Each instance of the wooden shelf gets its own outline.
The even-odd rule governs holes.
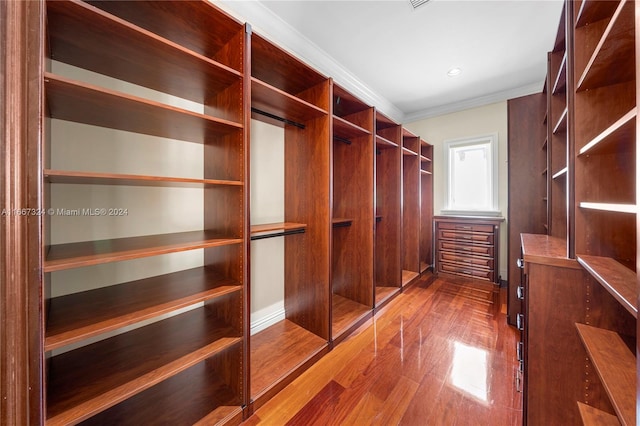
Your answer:
[[[118,174],[87,172],[67,171],[44,169],[44,175],[45,181],[50,183],[61,184],[110,185],[137,186],[170,187],[191,187],[202,188],[222,185],[237,186],[244,186],[243,182],[239,181],[208,179],[197,179],[185,178],[165,177],[142,175]]]
[[[81,424],[100,426],[108,424],[129,425],[157,424],[159,417],[164,422],[174,424],[229,424],[238,424],[242,419],[242,403],[222,378],[224,373],[215,369],[211,362],[204,361],[121,403],[89,419]]]
[[[621,426],[616,416],[600,410],[585,404],[578,402],[578,406],[580,413],[581,418],[584,426]]]
[[[352,300],[334,293],[332,296],[332,334],[334,340],[344,333],[351,329],[352,326],[368,316],[372,316],[372,307],[363,305]]]
[[[575,27],[579,28],[594,22],[611,17],[615,11],[619,3],[615,1],[585,0],[583,0],[580,5],[580,9],[577,16]]]
[[[297,98],[302,99],[302,94],[309,94],[310,90],[325,82],[329,79],[319,73],[311,67],[269,41],[254,31],[251,35],[251,79],[261,81],[266,86],[274,88],[276,92],[285,93],[292,95]],[[252,105],[256,106],[254,102],[254,93],[252,93]],[[265,100],[260,96],[260,101]]]
[[[553,174],[552,179],[554,179],[554,180],[562,177],[566,177],[568,170],[568,169],[569,168],[565,167]]]
[[[635,56],[635,35],[634,30],[635,14],[633,1],[621,0],[602,37],[576,85],[576,92],[633,80],[635,76],[635,64],[633,60]]]
[[[424,156],[425,155],[420,155],[421,162],[429,162],[429,163],[433,161],[429,158]]]
[[[371,135],[371,132],[344,119],[340,117],[333,115],[333,128],[334,136],[350,140],[350,139],[365,136]]]
[[[611,403],[615,410],[619,421],[623,425],[635,425],[636,417],[636,358],[624,343],[618,334],[612,331],[597,328],[582,324],[576,324],[580,337],[608,395]]]
[[[295,123],[303,123],[312,119],[327,115],[327,111],[268,84],[252,76],[251,83],[251,104],[252,108]],[[257,115],[254,113],[251,117],[261,120],[265,120],[264,116]]]
[[[398,144],[380,136],[376,135],[375,139],[376,141],[376,146],[381,149],[386,148],[398,148]]]
[[[351,226],[353,219],[349,218],[333,218],[332,220],[332,224],[333,228],[346,227]]]
[[[288,222],[282,222],[280,223],[274,223],[255,225],[251,225],[251,239],[253,240],[293,234],[304,233],[307,227],[307,224]]]
[[[122,80],[204,104],[215,94],[242,80],[242,73],[192,51],[103,11],[86,3],[53,1],[47,4],[47,21],[51,55],[52,59]],[[242,120],[239,114],[236,120]],[[239,103],[235,110],[240,110]]]
[[[420,170],[421,174],[426,175],[432,175],[432,172],[425,170],[422,169]]]
[[[429,265],[425,262],[421,261],[420,264],[420,272],[421,274],[425,272],[429,267]]]
[[[124,238],[53,245],[48,247],[44,264],[44,272],[50,272],[99,264],[140,258],[190,250],[236,244],[242,244],[242,238],[223,238],[219,234],[209,231],[192,231],[187,232]]]
[[[94,336],[180,309],[202,301],[211,300],[241,290],[241,286],[237,281],[224,277],[205,267],[201,267],[173,273],[50,299],[50,303],[47,312],[47,322],[44,349],[48,351]]]
[[[47,393],[47,423],[52,425],[73,423],[83,420],[151,387],[224,350],[242,342],[239,333],[220,321],[203,307],[182,314],[49,359],[49,384]]]
[[[579,152],[579,155],[592,154],[606,154],[617,153],[619,154],[631,152],[634,148],[636,126],[637,106],[631,110],[606,129],[582,147]]]
[[[409,149],[405,147],[402,147],[402,151],[403,155],[408,156],[418,156],[418,154],[416,152]]]
[[[604,211],[609,212],[618,213],[637,214],[637,206],[634,204],[620,204],[606,203],[584,202],[579,203],[580,208],[594,210]]]
[[[553,134],[555,135],[560,133],[566,130],[567,124],[567,120],[568,110],[566,107],[562,112],[553,130]]]
[[[375,294],[375,306],[378,307],[395,296],[400,292],[401,288],[399,287],[376,285]]]
[[[585,255],[578,255],[577,260],[620,304],[636,318],[638,313],[637,302],[638,297],[637,286],[637,274],[611,258]]]
[[[241,41],[246,31],[245,25],[219,9],[210,2],[196,1],[160,2],[136,2],[136,6],[132,8],[131,3],[106,0],[90,0],[92,5],[120,18],[160,36],[201,55],[207,58],[211,58],[244,73],[243,62]]]
[[[419,276],[419,273],[414,271],[402,270],[402,285],[403,287],[407,285],[413,281],[413,280]]]
[[[523,234],[521,236],[521,245],[523,253],[523,260],[527,262],[546,265],[559,266],[566,268],[581,269],[581,266],[573,259],[567,258],[567,244],[566,240],[547,235],[535,234]]]
[[[566,63],[567,59],[567,55],[565,51],[562,59],[554,85],[552,92],[553,95],[560,94],[564,94],[566,91],[566,79],[567,65]]]
[[[309,360],[317,356],[328,348],[328,342],[316,335],[288,320],[283,320],[251,337],[251,385],[250,396],[254,401],[287,378],[293,380],[290,375],[298,371]]]
[[[188,111],[178,108],[75,81],[49,73],[45,73],[45,84],[46,100],[51,118],[59,119],[126,131],[198,143],[213,143],[219,136],[228,135],[232,132],[242,129],[242,124]]]

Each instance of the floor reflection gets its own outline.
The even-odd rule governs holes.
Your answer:
[[[485,403],[488,403],[488,387],[487,382],[488,374],[487,370],[488,364],[487,360],[488,354],[486,350],[470,346],[457,341],[453,341],[454,349],[452,367],[450,376],[451,384],[469,395]]]

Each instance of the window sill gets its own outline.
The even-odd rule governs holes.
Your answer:
[[[441,209],[441,215],[448,216],[455,216],[476,217],[480,217],[499,218],[503,217],[501,211],[496,210],[496,211],[467,210],[457,210]]]

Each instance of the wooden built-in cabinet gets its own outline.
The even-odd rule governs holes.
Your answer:
[[[375,162],[375,220],[375,305],[376,309],[381,307],[400,291],[402,286],[402,266],[401,262],[402,250],[401,246],[402,240],[402,181],[401,177],[402,155],[402,131],[401,126],[379,112],[375,113],[375,147],[376,151]]]
[[[245,296],[246,286],[246,134],[245,27],[206,2],[98,2],[52,1],[46,3],[46,64],[41,81],[47,117],[41,139],[42,207],[50,209],[43,223],[43,261],[41,265],[42,321],[42,405],[33,423],[68,424],[84,421],[95,424],[145,424],[159,417],[187,422],[241,421],[246,400]],[[109,159],[113,150],[121,149],[118,139],[128,140],[131,152],[139,152],[137,134],[156,137],[160,151],[164,145],[159,138],[172,139],[177,150],[200,144],[200,170],[192,176],[149,174],[146,170],[162,169],[154,162],[175,161],[168,151],[163,159],[155,156],[125,172]],[[159,208],[157,196],[181,198],[184,191],[200,191],[201,205],[186,213],[200,216],[201,229],[161,232],[137,231],[136,222],[145,222],[148,212],[117,205],[113,202],[134,193],[149,200],[148,209]],[[106,132],[111,135],[104,162],[67,160],[63,150],[77,142],[70,138],[98,139]],[[150,268],[141,273],[136,265],[144,258],[199,251],[200,266],[163,273]],[[135,86],[122,84],[115,91],[105,76],[194,102],[198,112],[139,95]],[[60,235],[67,215],[82,216],[85,232]],[[84,129],[83,135],[59,131],[64,125]],[[138,279],[123,282],[119,277],[137,270]],[[112,214],[121,216],[119,224],[106,222]],[[176,188],[178,192],[157,192],[163,188]]]
[[[517,294],[517,287],[523,285],[520,281],[520,270],[517,265],[517,261],[520,257],[520,233],[547,234],[547,137],[546,112],[547,102],[546,90],[542,93],[535,94],[508,100],[508,194],[509,204],[507,225],[508,229],[508,274],[507,319],[510,325],[516,325],[516,317],[522,310],[521,302]]]
[[[331,189],[331,154],[332,150],[331,81],[260,35],[251,33],[251,104],[252,118],[284,128],[284,223],[270,226],[274,235],[292,234],[285,236],[284,259],[284,299],[285,319],[250,337],[250,412],[260,406],[328,351],[331,334],[331,247],[332,225],[330,197]],[[251,224],[255,236],[264,235],[257,224]],[[287,232],[296,229],[303,232]]]
[[[332,86],[333,130],[333,167],[332,184],[333,188],[332,209],[333,226],[332,231],[332,273],[331,277],[332,293],[332,341],[337,343],[373,314],[374,298],[374,232],[375,215],[374,204],[374,109],[361,101],[333,82]]]
[[[434,221],[435,243],[435,272],[468,277],[488,281],[499,284],[499,230],[504,218],[493,218],[450,216],[435,216]]]
[[[524,262],[523,298],[524,312],[519,318],[524,337],[524,420],[532,424],[635,424],[637,419],[637,314],[638,292],[637,265],[638,254],[637,199],[637,112],[638,28],[639,6],[633,1],[582,1],[566,1],[555,46],[549,56],[549,72],[547,77],[548,177],[548,235],[522,235]],[[524,118],[513,119],[521,124]]]
[[[403,212],[402,225],[402,283],[403,287],[412,283],[420,274],[420,227],[421,223],[420,212],[420,182],[421,148],[420,138],[403,127],[402,132],[402,205]]]
[[[11,289],[0,302],[0,311],[17,315],[5,324],[11,331],[1,335],[3,362],[10,359],[16,375],[0,375],[10,413],[0,410],[0,421],[9,424],[152,424],[161,421],[178,424],[238,424],[363,323],[432,265],[433,147],[351,93],[207,1],[60,1],[3,2],[0,11],[23,47],[17,60],[2,64],[19,86],[2,85],[21,112],[6,109],[3,116],[25,139],[3,144],[9,167],[1,173],[13,203],[45,214],[6,221],[12,237],[2,237],[3,267],[13,271]],[[250,157],[250,149],[263,141],[250,139],[251,118],[282,139],[284,201],[282,218],[249,223],[251,163],[265,159]],[[250,247],[272,237],[283,243],[283,320],[279,311],[252,332],[249,319],[254,302],[250,284]],[[3,50],[16,51],[6,37],[0,37]]]
[[[434,261],[433,256],[433,153],[433,146],[423,139],[420,142],[420,246],[419,250],[420,258],[420,274],[426,272],[429,268],[433,268]]]

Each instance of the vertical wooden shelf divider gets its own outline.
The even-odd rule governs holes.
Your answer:
[[[376,216],[375,235],[375,306],[377,310],[399,293],[402,286],[401,246],[402,218],[401,200],[402,194],[402,151],[402,133],[401,126],[376,110],[375,117],[375,212]]]
[[[374,298],[373,278],[374,272],[374,186],[374,110],[337,84],[332,83],[333,148],[332,153],[333,172],[332,179],[333,194],[332,205],[332,218],[348,218],[350,222],[349,226],[333,226],[332,231],[332,273],[331,277],[332,293],[332,340],[335,344],[345,337],[373,314]]]

